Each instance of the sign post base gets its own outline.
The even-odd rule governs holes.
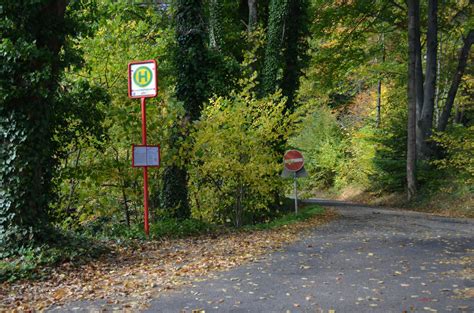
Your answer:
[[[297,174],[298,173],[294,172],[294,189],[295,205],[295,214],[298,214],[298,203],[297,186]]]

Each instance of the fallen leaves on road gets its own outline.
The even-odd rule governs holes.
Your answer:
[[[457,298],[462,299],[473,299],[474,297],[474,288],[466,288],[462,289],[455,289],[454,292]]]
[[[463,257],[455,258],[444,259],[439,262],[441,264],[448,264],[461,265],[462,269],[445,273],[446,275],[459,277],[466,280],[474,280],[474,249],[467,249],[466,252],[468,255]],[[456,298],[461,299],[474,299],[474,288],[467,288],[463,289],[453,289]],[[449,289],[444,289],[441,291],[449,291]],[[457,286],[458,285],[452,285]]]
[[[474,249],[467,249],[466,252],[468,255],[462,257],[456,258],[452,258],[441,260],[438,262],[441,264],[449,264],[460,265],[464,268],[456,272],[452,273],[446,273],[448,274],[457,276],[467,280],[473,280],[474,278]]]
[[[14,309],[21,311],[40,310],[74,301],[88,300],[99,301],[117,308],[138,309],[145,308],[149,300],[163,292],[184,284],[191,278],[207,275],[214,271],[226,270],[256,259],[264,253],[281,248],[285,245],[296,240],[303,231],[325,223],[337,216],[330,211],[323,216],[318,216],[309,220],[272,230],[243,232],[236,232],[192,238],[173,240],[154,241],[139,243],[129,246],[115,246],[113,252],[96,261],[80,267],[66,263],[55,269],[47,280],[37,281],[28,281],[0,284],[0,311]]]

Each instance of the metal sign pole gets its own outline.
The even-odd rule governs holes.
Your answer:
[[[298,214],[298,205],[297,188],[297,175],[295,171],[294,174],[294,189],[295,205],[295,214]]]
[[[144,188],[144,227],[146,236],[149,236],[149,223],[148,219],[149,215],[148,208],[148,179],[147,166],[143,166]],[[142,143],[145,147],[147,143],[146,122],[146,98],[142,97],[141,100],[142,125]]]

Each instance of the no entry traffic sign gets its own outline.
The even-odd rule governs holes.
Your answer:
[[[284,165],[287,170],[294,172],[296,172],[302,169],[304,165],[304,160],[303,156],[299,151],[295,150],[290,150],[285,153],[284,158]]]
[[[298,203],[297,182],[297,178],[300,173],[302,177],[307,176],[306,172],[304,169],[304,160],[303,156],[299,151],[295,150],[290,150],[285,153],[284,158],[284,170],[282,174],[283,177],[287,177],[291,173],[293,174],[294,184],[294,190],[295,210],[295,214],[298,214]]]
[[[130,98],[145,98],[156,97],[158,89],[157,84],[157,72],[156,70],[157,66],[155,60],[146,60],[148,61],[131,62],[128,66],[128,93]]]

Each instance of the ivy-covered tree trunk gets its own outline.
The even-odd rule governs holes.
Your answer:
[[[175,54],[175,64],[177,72],[177,76],[176,95],[178,100],[183,102],[186,113],[185,120],[178,127],[188,127],[189,123],[199,118],[203,103],[207,100],[208,89],[207,76],[208,63],[207,50],[205,45],[206,37],[205,27],[203,13],[203,5],[201,0],[178,0],[176,4],[176,36],[178,48]],[[175,216],[179,218],[185,218],[190,216],[187,187],[187,173],[184,167],[174,164],[169,166],[165,170],[163,181],[162,199],[162,203],[165,208],[173,211]],[[170,145],[175,148],[179,145],[179,139],[174,135]],[[187,134],[186,129],[182,133]]]
[[[282,89],[283,95],[287,97],[286,108],[291,112],[294,108],[294,95],[299,86],[299,78],[302,73],[302,68],[305,66],[307,45],[305,38],[308,34],[308,23],[307,10],[309,3],[305,0],[271,0],[269,8],[269,17],[265,55],[262,79],[262,84],[263,94],[268,94],[272,93],[279,87]]]
[[[284,37],[285,23],[288,11],[288,0],[271,0],[269,7],[269,16],[266,47],[262,81],[263,94],[271,94],[277,89],[278,83],[278,73],[282,68],[282,49]]]
[[[220,49],[222,45],[222,5],[222,0],[210,0],[209,7],[209,44],[210,48]]]
[[[66,0],[28,2],[26,5],[16,1],[3,1],[0,12],[0,53],[2,57],[0,63],[0,178],[0,253],[16,246],[20,246],[31,241],[44,241],[48,234],[49,223],[48,206],[53,197],[52,175],[56,164],[55,153],[56,149],[53,136],[54,125],[54,106],[57,100],[58,79],[64,64],[61,59],[59,53],[64,43],[66,29],[64,20],[66,5]]]
[[[305,38],[308,34],[308,26],[307,7],[309,7],[308,1],[304,0],[288,0],[287,22],[285,23],[284,36],[284,66],[281,84],[283,95],[287,97],[286,107],[291,112],[294,108],[294,97],[299,85],[299,79],[302,74],[302,69],[304,68],[306,59],[305,55],[307,50],[307,45]]]

